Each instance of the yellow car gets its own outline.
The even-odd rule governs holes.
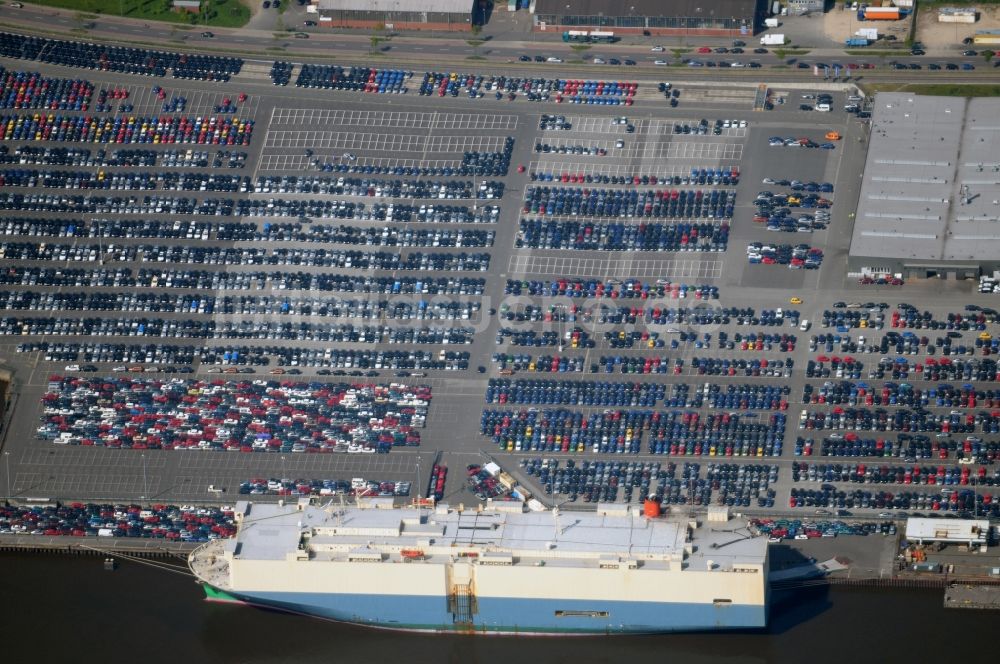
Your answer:
[[[792,304],[793,304],[797,305],[802,304],[802,300],[798,297],[793,297],[788,301]]]

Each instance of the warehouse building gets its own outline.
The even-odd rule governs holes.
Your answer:
[[[593,29],[624,34],[714,36],[750,36],[762,27],[767,5],[766,0],[674,0],[667,2],[660,0],[533,0],[530,8],[534,16],[534,30],[558,32],[568,30]]]
[[[1000,126],[1000,100],[992,98],[964,98],[923,96],[905,93],[878,93],[874,102],[868,152],[850,248],[849,269],[860,274],[901,274],[905,277],[971,278],[1000,269]]]
[[[911,517],[907,519],[905,532],[907,540],[920,544],[931,542],[940,542],[948,544],[961,544],[969,546],[985,546],[989,542],[990,524],[988,519],[963,519],[919,518]]]
[[[321,27],[400,30],[469,31],[473,20],[480,24],[484,23],[491,4],[483,0],[311,0],[318,13],[318,22]]]

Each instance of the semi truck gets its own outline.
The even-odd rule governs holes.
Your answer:
[[[783,45],[785,42],[785,34],[765,34],[760,39],[760,45]]]

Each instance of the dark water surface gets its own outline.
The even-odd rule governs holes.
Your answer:
[[[983,660],[992,649],[987,640],[1000,623],[1000,612],[942,609],[943,591],[885,591],[814,588],[775,598],[767,632],[585,638],[467,637],[407,634],[361,628],[244,607],[204,602],[202,590],[188,577],[126,562],[115,572],[103,571],[101,559],[1,554],[0,559],[0,626],[2,661],[11,663],[145,663],[380,664],[547,664],[776,663],[843,664]]]

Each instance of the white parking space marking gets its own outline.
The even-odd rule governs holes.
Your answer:
[[[270,126],[283,125],[354,125],[366,127],[385,127],[431,129],[474,129],[510,131],[516,129],[518,117],[514,115],[494,114],[476,114],[409,112],[393,112],[329,109],[302,109],[276,108]]]
[[[250,95],[244,104],[237,101],[239,92],[213,92],[191,89],[177,88],[164,84],[165,98],[161,100],[152,91],[152,87],[143,86],[137,90],[130,89],[130,97],[126,100],[112,100],[116,112],[122,103],[133,103],[134,109],[130,115],[159,115],[163,113],[163,105],[176,97],[186,97],[184,111],[177,114],[195,116],[214,115],[244,119],[255,117],[258,110],[260,95]],[[215,113],[214,107],[222,103],[224,98],[229,98],[236,106],[236,112],[231,114]]]
[[[642,259],[624,258],[590,259],[534,256],[521,254],[510,257],[508,273],[520,275],[558,275],[588,277],[637,278],[688,278],[717,279],[721,277],[723,261],[712,259]]]
[[[504,137],[476,136],[431,136],[419,134],[397,134],[315,131],[279,130],[267,132],[264,148],[307,148],[357,150],[379,150],[391,152],[436,153],[445,153],[471,151],[500,151],[503,147]]]

